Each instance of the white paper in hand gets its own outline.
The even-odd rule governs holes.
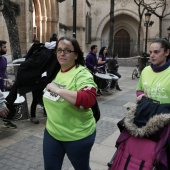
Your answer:
[[[48,99],[53,100],[51,101],[56,101],[61,97],[59,95],[55,94],[52,93],[46,90],[43,96]]]

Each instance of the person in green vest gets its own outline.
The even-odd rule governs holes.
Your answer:
[[[157,141],[162,138],[161,137],[162,131],[168,130],[168,117],[169,111],[164,112],[164,107],[163,106],[170,104],[170,44],[166,39],[162,38],[158,38],[153,42],[151,43],[149,51],[150,55],[150,66],[146,66],[142,71],[137,86],[136,93],[137,99],[137,103],[142,103],[144,107],[145,106],[149,107],[151,106],[145,103],[144,104],[141,102],[146,100],[145,99],[149,98],[155,101],[152,103],[161,103],[157,106],[162,106],[161,110],[162,114],[154,115],[154,110],[156,110],[157,109],[153,109],[151,115],[149,115],[149,119],[148,122],[146,122],[147,118],[148,115],[144,111],[146,108],[143,109],[142,115],[138,116],[138,120],[140,116],[140,121],[135,121],[141,126],[143,127],[139,129],[154,129],[156,127],[160,130],[148,137],[153,141]],[[167,164],[170,165],[169,152],[170,154],[170,133],[166,143],[166,147],[164,148],[165,154],[168,156],[163,156],[164,158],[163,160],[167,159],[167,163],[166,161],[164,161],[164,165],[163,164],[159,164],[157,165],[158,169],[165,169],[169,170],[170,168],[170,167],[163,167]],[[162,128],[159,129],[156,125],[151,119],[158,120],[158,124],[162,123]],[[142,124],[150,122],[153,126],[154,127],[147,128]],[[167,125],[164,127],[163,129],[163,125]],[[141,109],[143,107],[138,107]],[[162,118],[165,117],[165,119]],[[160,116],[163,115],[162,117]]]
[[[154,41],[150,46],[150,59],[151,65],[144,68],[140,76],[139,82],[138,82],[136,94],[137,96],[137,101],[139,101],[144,97],[148,97],[155,100],[159,101],[161,103],[170,103],[170,77],[170,46],[169,42],[165,39],[163,38],[159,38]]]
[[[89,159],[90,161],[90,152],[95,140],[96,132],[96,123],[91,107],[95,104],[96,100],[96,92],[97,86],[94,81],[91,73],[85,66],[83,54],[78,43],[76,39],[68,37],[61,37],[56,44],[56,53],[57,59],[60,64],[61,68],[60,70],[52,82],[47,85],[44,91],[43,100],[45,108],[47,115],[47,119],[46,126],[44,134],[43,149],[44,165],[45,170],[61,170],[64,157],[67,153],[68,158],[73,166],[75,170],[90,170]]]

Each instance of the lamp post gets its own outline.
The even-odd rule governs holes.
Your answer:
[[[168,41],[169,43],[170,33],[170,25],[167,29],[168,37]]]
[[[73,0],[73,37],[76,38],[76,12],[77,14],[76,10],[77,6],[76,8],[77,4],[76,6],[76,0]]]
[[[151,13],[147,12],[145,14],[145,21],[144,26],[146,27],[146,31],[145,44],[145,55],[147,52],[147,45],[148,33],[148,29],[150,21]]]
[[[0,10],[1,12],[4,8],[4,0],[0,0]]]
[[[145,15],[145,21],[144,26],[146,27],[146,31],[145,44],[145,52],[143,53],[142,60],[141,61],[142,65],[140,69],[141,72],[142,70],[146,65],[148,59],[147,58],[147,47],[148,33],[148,27],[151,27],[153,25],[154,21],[150,21],[151,13],[150,12],[146,12]]]

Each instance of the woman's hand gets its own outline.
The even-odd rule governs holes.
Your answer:
[[[136,98],[137,102],[137,103],[144,97],[149,97],[144,93],[140,95]]]
[[[1,109],[0,110],[0,116],[4,118],[6,118],[9,112],[8,108],[6,107]]]
[[[56,83],[52,82],[53,83],[49,83],[46,87],[47,91],[51,92],[55,94],[58,94],[58,92],[60,89],[57,85]]]
[[[74,105],[75,105],[77,97],[77,91],[73,91],[65,89],[59,88],[56,83],[52,82],[53,83],[49,83],[46,87],[46,90],[50,92],[51,92],[51,94],[55,96],[56,94],[56,96],[58,95],[63,98],[70,103]]]

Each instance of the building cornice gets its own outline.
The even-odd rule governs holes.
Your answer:
[[[59,28],[62,29],[67,30],[65,31],[69,30],[67,31],[73,30],[73,27],[71,26],[66,26],[65,24],[59,23]],[[81,30],[85,31],[85,27],[82,27],[76,26],[76,30],[81,31],[83,31]]]

